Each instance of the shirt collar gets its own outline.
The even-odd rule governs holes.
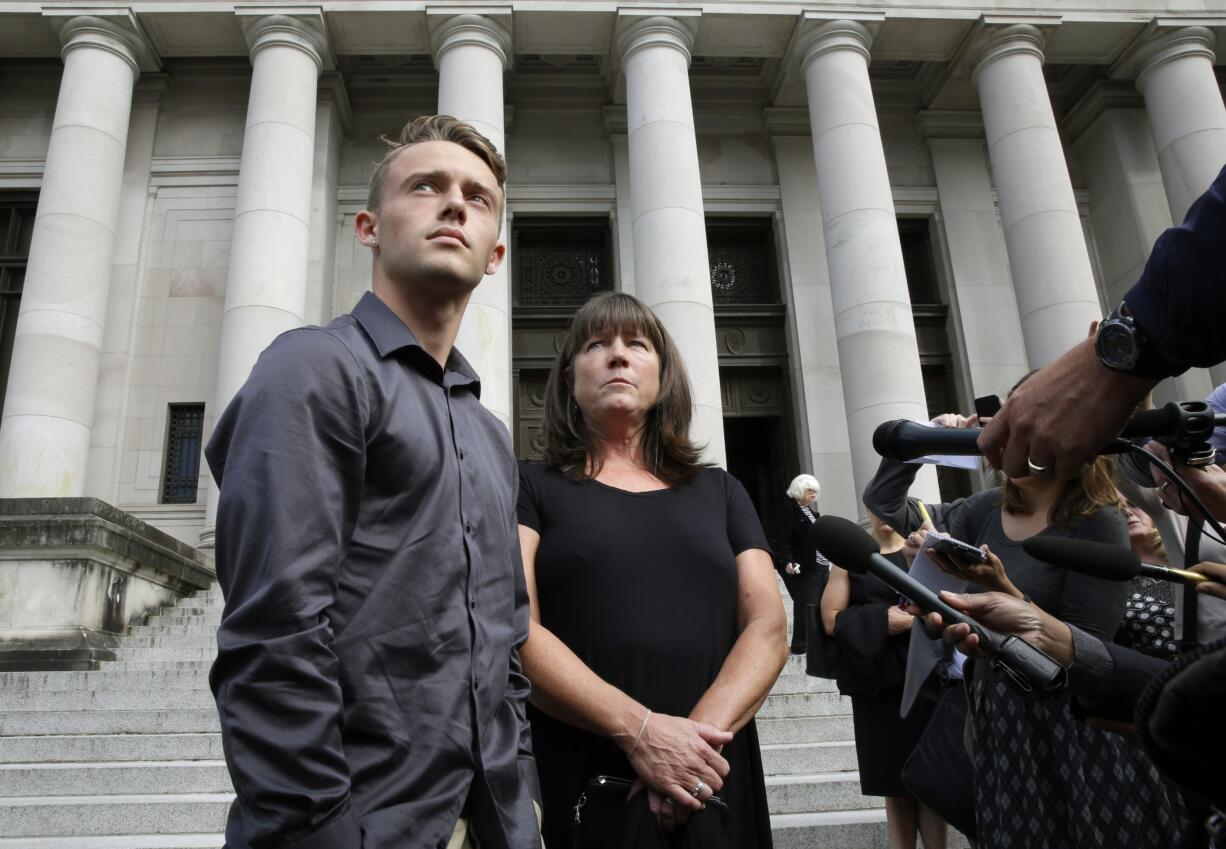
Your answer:
[[[406,351],[414,365],[445,386],[471,385],[475,394],[480,397],[480,379],[466,358],[454,346],[450,352],[445,369],[440,369],[438,363],[423,347],[412,332],[395,313],[372,292],[366,292],[351,312],[355,320],[361,325],[373,342],[381,357],[385,359],[401,351]]]

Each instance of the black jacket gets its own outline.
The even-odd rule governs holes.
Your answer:
[[[774,514],[770,542],[776,569],[783,575],[785,566],[789,563],[797,563],[800,567],[802,575],[824,574],[828,569],[827,565],[819,567],[816,557],[817,550],[810,534],[812,525],[800,506],[790,497]],[[812,511],[815,517],[821,514],[814,508]]]

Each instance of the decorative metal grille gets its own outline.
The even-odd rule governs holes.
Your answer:
[[[733,228],[723,224],[708,228],[707,237],[713,303],[717,305],[762,304],[775,304],[779,302],[772,241],[769,229],[757,223],[752,223],[742,227]]]
[[[606,259],[603,238],[584,235],[579,238],[549,237],[521,234],[517,248],[518,266],[518,305],[523,306],[580,306],[594,293],[612,288],[605,275]]]
[[[204,404],[171,404],[168,413],[168,426],[161,503],[170,504],[190,504],[196,502],[198,485],[203,426]]]

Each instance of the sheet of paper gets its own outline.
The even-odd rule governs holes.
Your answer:
[[[959,674],[961,670],[960,658],[950,656],[959,654],[946,645],[942,640],[930,638],[918,620],[913,624],[909,647],[903,693],[900,705],[900,715],[904,717],[909,713],[925,681],[938,664],[952,659]],[[933,531],[928,534],[909,570],[911,576],[922,584],[935,592],[946,590],[960,593],[966,590],[968,582],[942,572],[929,557],[928,552],[938,539],[945,538],[948,534]]]

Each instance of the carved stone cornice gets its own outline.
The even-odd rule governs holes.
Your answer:
[[[118,56],[130,66],[138,77],[142,72],[158,72],[161,67],[158,57],[131,9],[124,7],[95,6],[63,7],[42,10],[44,16],[58,23],[58,34],[62,47],[60,56],[65,57],[73,50],[84,48],[100,49]]]

